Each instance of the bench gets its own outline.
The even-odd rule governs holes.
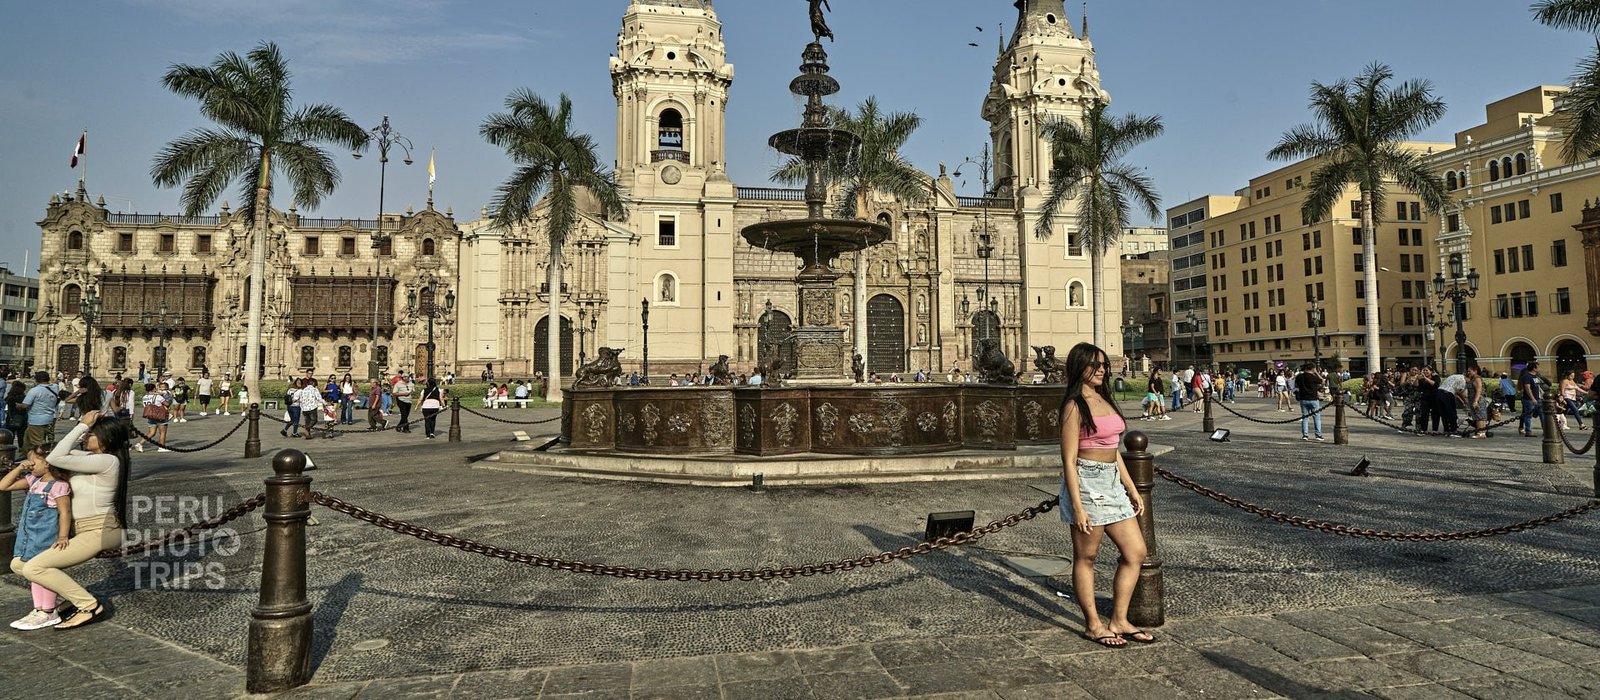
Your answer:
[[[502,408],[511,405],[515,405],[520,408],[527,408],[529,404],[534,399],[498,398],[489,402],[487,408]]]

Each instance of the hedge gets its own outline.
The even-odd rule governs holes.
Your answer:
[[[480,382],[466,383],[459,382],[444,386],[446,397],[461,399],[463,407],[480,408],[486,406],[483,400],[489,383]],[[262,380],[260,384],[260,390],[264,399],[282,401],[287,393],[289,382],[285,380]],[[530,392],[529,408],[554,407],[558,405],[544,401],[542,397],[533,396],[537,391],[536,385]],[[358,380],[358,390],[364,395],[368,385],[367,380]],[[192,387],[190,406],[198,406]],[[421,388],[419,385],[413,392],[420,399]],[[237,395],[239,383],[235,382],[235,399]]]

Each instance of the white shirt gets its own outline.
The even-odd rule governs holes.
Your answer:
[[[201,395],[210,396],[212,392],[212,380],[208,378],[202,377],[196,381],[197,394]]]
[[[310,411],[319,410],[325,402],[321,395],[320,389],[313,385],[301,389],[296,395],[296,401],[302,411]]]
[[[114,497],[122,463],[117,456],[109,454],[97,454],[71,448],[78,446],[90,427],[79,422],[54,448],[47,458],[49,464],[75,474],[71,481],[73,493],[72,504],[72,517],[76,519],[115,514]]]

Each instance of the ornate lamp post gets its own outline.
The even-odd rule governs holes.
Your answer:
[[[1314,360],[1315,365],[1319,368],[1321,367],[1320,342],[1320,328],[1323,324],[1325,319],[1325,310],[1321,309],[1317,301],[1313,300],[1311,308],[1307,310],[1308,316],[1308,325],[1310,325],[1313,332]]]
[[[1475,297],[1479,288],[1480,276],[1474,267],[1463,276],[1464,260],[1460,254],[1451,254],[1448,262],[1450,274],[1450,287],[1446,289],[1446,281],[1443,271],[1437,273],[1433,281],[1435,294],[1442,300],[1451,300],[1455,326],[1455,340],[1457,344],[1455,356],[1455,372],[1463,375],[1466,365],[1466,342],[1467,338],[1463,323],[1465,300]],[[1461,286],[1463,277],[1466,281],[1466,287]]]
[[[649,298],[642,299],[641,316],[643,340],[642,363],[642,371],[641,384],[645,385],[649,384],[648,336],[649,304]],[[769,312],[770,310],[770,300],[769,303]]]
[[[1132,374],[1131,363],[1135,359],[1133,355],[1134,351],[1143,349],[1142,340],[1144,333],[1144,327],[1142,323],[1137,323],[1133,317],[1129,316],[1123,326],[1124,338],[1124,346],[1127,350],[1127,361]]]
[[[92,352],[93,324],[99,316],[102,302],[95,287],[91,286],[86,291],[80,303],[80,312],[85,324],[85,336],[83,366],[83,372],[85,376],[91,375],[92,369]]]
[[[1185,317],[1190,326],[1189,336],[1190,344],[1190,362],[1195,363],[1198,357],[1195,339],[1198,327],[1198,316],[1191,310],[1186,312]]]
[[[436,353],[435,332],[435,318],[452,313],[456,297],[453,291],[447,291],[444,298],[444,303],[442,307],[436,302],[437,286],[430,281],[425,288],[428,292],[428,303],[419,308],[417,289],[410,290],[407,295],[407,313],[417,313],[425,316],[428,320],[427,333],[427,378],[432,379],[435,374]]]
[[[374,303],[371,341],[372,349],[369,364],[369,379],[380,379],[380,370],[377,359],[378,336],[382,280],[381,273],[381,251],[384,245],[391,242],[391,237],[383,232],[383,215],[386,178],[386,169],[390,147],[399,146],[405,153],[404,164],[410,166],[413,162],[410,153],[413,143],[390,127],[388,115],[384,115],[380,125],[370,130],[372,141],[378,146],[380,169],[380,183],[377,228],[372,237],[372,247],[374,251]],[[360,159],[363,154],[358,151],[352,153],[353,158]]]
[[[586,342],[585,337],[590,331],[585,322],[588,318],[588,314],[587,307],[580,307],[578,315],[578,322],[575,329],[579,337],[578,362],[578,366],[585,364],[586,358]]]
[[[172,327],[178,325],[182,320],[182,314],[174,313],[169,313],[167,305],[163,302],[156,313],[145,312],[141,313],[142,325],[148,329],[154,329],[157,333],[159,362],[155,363],[155,375],[158,379],[164,374],[168,359],[165,344],[166,338]]]

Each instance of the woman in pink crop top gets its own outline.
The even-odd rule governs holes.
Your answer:
[[[1072,347],[1066,359],[1067,388],[1062,401],[1061,438],[1064,475],[1060,499],[1062,519],[1072,525],[1074,551],[1073,589],[1085,619],[1084,637],[1106,647],[1123,648],[1131,641],[1151,644],[1156,638],[1132,625],[1127,617],[1131,598],[1147,548],[1135,517],[1144,507],[1117,449],[1126,425],[1116,406],[1107,383],[1109,361],[1103,350],[1087,342]],[[1103,536],[1109,536],[1121,553],[1114,577],[1112,615],[1102,620],[1095,605],[1094,565]]]

